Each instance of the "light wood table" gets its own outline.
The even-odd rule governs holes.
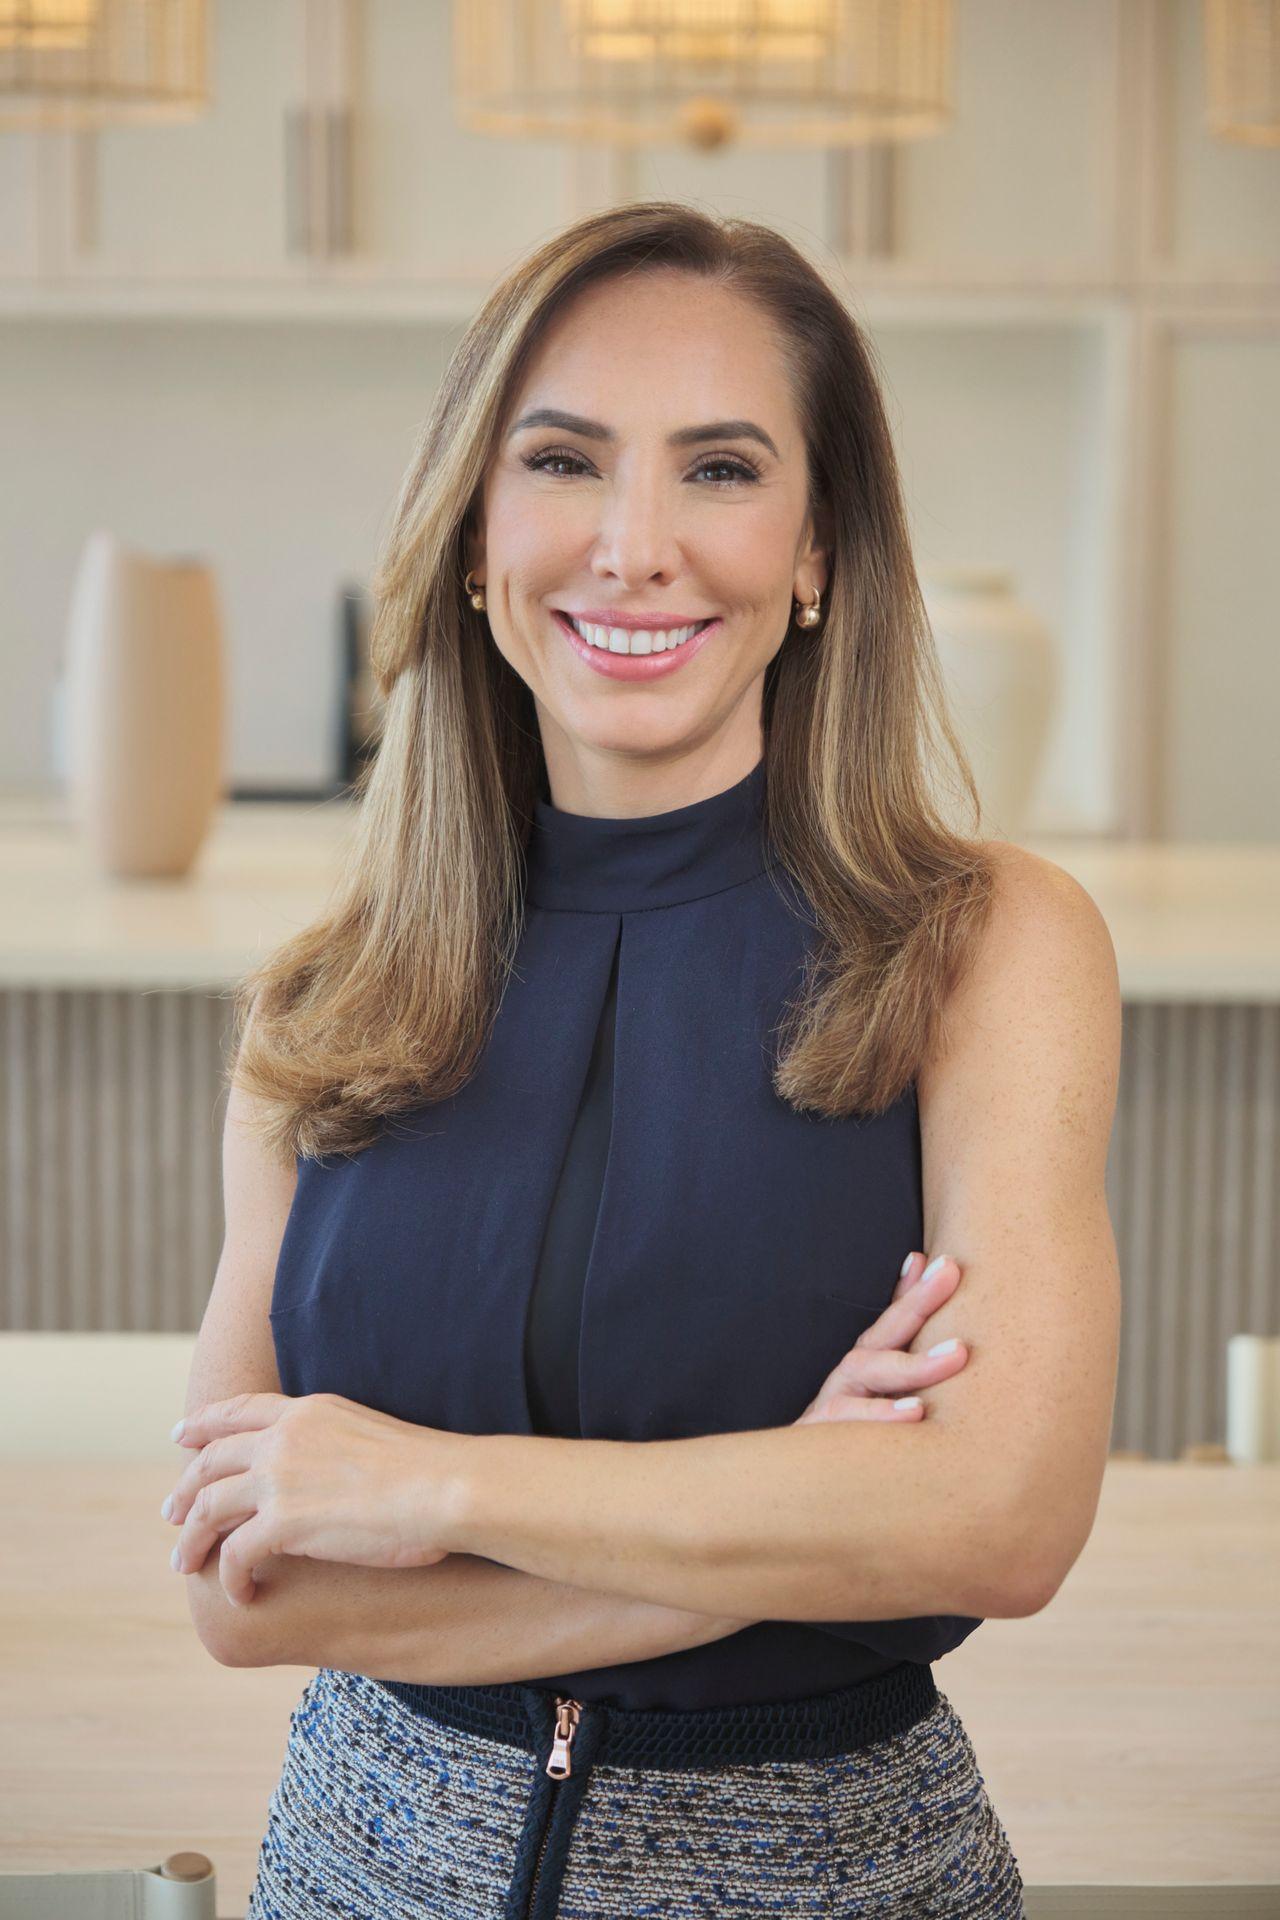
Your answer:
[[[934,1672],[965,1724],[1028,1886],[1280,1882],[1280,1631],[1280,1467],[1111,1461],[1092,1539],[1052,1606],[1027,1620],[988,1621]],[[218,1871],[218,1913],[243,1916],[293,1708],[313,1668],[227,1669],[211,1660],[193,1633],[182,1580],[167,1564],[174,1534],[157,1509],[178,1475],[175,1465],[0,1462],[0,1872],[149,1865],[179,1848],[206,1852]],[[1191,1911],[1170,1896],[1169,1913]]]

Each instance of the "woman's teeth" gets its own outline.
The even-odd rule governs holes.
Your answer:
[[[591,645],[615,653],[642,655],[673,649],[684,644],[710,622],[704,621],[676,629],[656,631],[615,628],[587,625],[565,615],[580,636]]]

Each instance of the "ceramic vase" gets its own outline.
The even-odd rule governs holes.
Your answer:
[[[213,569],[194,557],[163,560],[128,549],[108,532],[95,531],[85,545],[75,578],[69,616],[64,696],[65,764],[70,810],[99,868],[119,876],[175,876],[187,873],[206,834],[222,790],[224,730],[224,681],[221,624]]]
[[[986,568],[960,567],[934,570],[920,581],[947,690],[951,717],[969,759],[982,804],[981,836],[1017,840],[1027,835],[1031,806],[1058,695],[1058,662],[1053,635],[1039,617],[1015,595],[1010,573]]]

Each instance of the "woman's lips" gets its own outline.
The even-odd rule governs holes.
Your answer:
[[[579,656],[599,673],[614,679],[636,681],[654,679],[677,670],[710,638],[717,633],[723,622],[718,617],[679,647],[648,655],[623,654],[592,646],[579,633],[565,614],[553,609],[553,618]]]

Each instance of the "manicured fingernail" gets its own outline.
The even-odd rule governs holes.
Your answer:
[[[181,1547],[175,1546],[171,1555],[171,1567],[176,1571],[180,1569],[181,1563]]]
[[[900,1278],[904,1278],[914,1257],[914,1252],[909,1252],[904,1261],[900,1270]]]
[[[172,1495],[166,1497],[162,1505],[161,1511],[161,1515],[164,1520],[169,1520],[172,1510]]]
[[[951,1353],[957,1349],[959,1344],[957,1338],[950,1338],[929,1349],[927,1357],[935,1357]]]
[[[920,1401],[918,1397],[913,1396],[895,1400],[893,1403],[894,1408],[906,1410],[911,1409],[920,1405]]]
[[[185,1419],[180,1419],[172,1428],[170,1437],[172,1441],[177,1442],[181,1440],[185,1425]]]
[[[946,1255],[940,1255],[928,1264],[921,1275],[918,1284],[925,1282],[937,1272],[950,1258]]]

